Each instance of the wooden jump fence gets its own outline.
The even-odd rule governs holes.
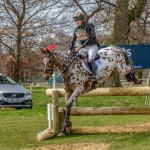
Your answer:
[[[118,106],[114,107],[76,107],[78,108],[72,107],[71,111],[71,115],[144,115],[149,115],[150,113],[150,106],[139,106],[141,107],[135,106],[137,107],[132,106],[128,107],[123,106],[121,107]],[[108,133],[131,133],[146,132],[150,132],[150,126],[143,126],[137,125],[139,126],[100,126],[94,127],[73,127],[71,130],[72,133],[79,134],[87,134]],[[81,96],[131,96],[144,95],[149,96],[150,94],[150,87],[130,87],[126,88],[98,88],[89,92]],[[66,92],[62,89],[47,89],[46,91],[46,95],[48,96],[52,96],[53,112],[53,129],[55,134],[58,134],[63,125],[65,114],[65,108],[59,108],[58,104],[59,102],[59,97],[64,97]]]

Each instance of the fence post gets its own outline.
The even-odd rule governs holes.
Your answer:
[[[63,127],[65,116],[65,110],[63,109],[59,109],[59,132]]]
[[[54,106],[50,103],[48,104],[47,105],[47,109],[48,123],[48,128],[51,129],[52,129],[52,124],[53,116],[52,112],[53,114],[52,110],[52,106]]]
[[[149,98],[150,92],[147,96],[146,94],[145,101],[145,105],[150,105]],[[149,86],[149,81],[150,81],[148,77],[147,79],[147,83],[146,81],[147,87]]]
[[[30,84],[30,92],[32,95],[32,84]]]
[[[59,100],[59,94],[58,90],[53,90],[52,93],[52,97],[53,111],[53,126],[54,134],[58,134],[59,132],[59,110],[58,106]]]
[[[44,93],[44,84],[42,84],[42,93]]]

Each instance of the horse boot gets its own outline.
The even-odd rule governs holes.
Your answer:
[[[66,120],[65,118],[66,128],[67,130],[71,130],[72,126],[71,120],[70,122],[69,119],[70,121],[70,116],[71,108],[66,108]]]
[[[71,108],[66,108],[65,117],[63,127],[59,133],[58,136],[66,136],[67,130],[71,130],[72,126],[72,124],[70,120],[69,122],[70,116],[70,114]]]
[[[98,83],[98,79],[96,77],[96,73],[97,67],[93,59],[90,61],[90,62],[92,74],[93,76],[92,80],[93,84],[97,84]]]
[[[132,77],[131,77],[130,73],[126,74],[125,76],[128,82],[131,82],[132,81]]]

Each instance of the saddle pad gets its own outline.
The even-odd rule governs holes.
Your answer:
[[[96,73],[98,73],[104,66],[105,68],[106,62],[100,57],[99,59],[95,61],[96,66],[97,64],[97,69]],[[86,64],[86,62],[85,64],[83,60],[82,59],[82,64],[83,68],[91,74],[93,73],[91,72]]]

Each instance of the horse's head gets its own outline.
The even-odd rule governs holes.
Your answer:
[[[42,53],[44,53],[45,56],[44,57],[43,61],[45,66],[43,76],[44,79],[49,80],[55,70],[55,57],[53,52],[48,50],[44,50],[46,51],[42,50],[41,49]]]

